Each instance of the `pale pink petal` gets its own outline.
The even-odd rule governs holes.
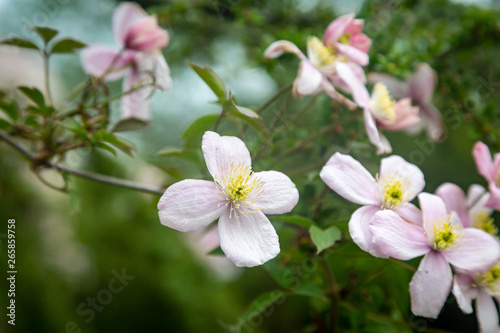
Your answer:
[[[456,274],[454,278],[453,290],[452,291],[457,301],[459,307],[465,314],[469,314],[473,312],[472,305],[472,300],[477,297],[477,288],[473,286],[475,286],[475,282],[472,277],[467,274]]]
[[[464,227],[468,227],[470,223],[469,218],[469,213],[467,207],[467,200],[465,194],[461,188],[454,184],[450,183],[443,183],[436,191],[436,195],[442,198],[445,204],[448,213],[455,211],[460,218]]]
[[[354,19],[355,15],[354,13],[350,13],[336,19],[330,23],[325,32],[323,39],[323,43],[328,46],[335,46],[339,39],[344,34],[346,29],[349,25]]]
[[[349,41],[352,46],[356,48],[365,53],[369,53],[368,52],[372,44],[372,40],[367,36],[366,35],[361,33],[357,33],[357,34],[352,35]]]
[[[465,228],[463,231],[464,238],[460,239],[457,247],[448,251],[442,251],[444,257],[453,265],[459,268],[470,271],[483,271],[489,268],[500,259],[500,246],[496,239],[491,235],[482,230],[474,228]]]
[[[244,267],[251,267],[260,265],[277,256],[280,251],[279,240],[274,228],[265,215],[261,212],[248,213],[246,217],[242,215],[237,219],[234,215],[230,218],[228,213],[223,214],[220,218],[218,228],[221,248],[229,259],[237,266]]]
[[[361,33],[363,29],[364,25],[364,20],[362,19],[355,19],[351,21],[344,30],[344,34],[357,35]]]
[[[393,76],[387,74],[377,73],[370,73],[368,76],[368,82],[374,84],[380,82],[387,86],[391,96],[396,99],[400,99],[405,98],[410,96],[410,92],[408,84],[398,79]]]
[[[132,118],[142,120],[147,122],[151,120],[151,96],[153,92],[152,87],[148,86],[134,90],[136,85],[141,85],[145,83],[140,80],[141,75],[136,70],[132,70],[128,76],[125,79],[123,83],[123,91],[128,93],[121,98],[120,103],[120,120]]]
[[[344,64],[350,67],[351,71],[354,75],[358,82],[363,86],[365,86],[367,82],[367,79],[363,69],[360,65],[352,62],[344,63],[340,62],[336,62],[335,67],[336,72],[337,70],[337,64]],[[351,88],[343,79],[339,77],[338,73],[335,73],[335,75],[329,75],[329,78],[334,86],[348,93],[351,93]],[[366,97],[369,99],[369,96]]]
[[[207,167],[212,176],[218,175],[220,178],[228,166],[232,163],[236,166],[237,164],[242,163],[250,168],[251,164],[251,160],[249,152],[243,141],[236,137],[228,136],[221,136],[213,131],[208,131],[203,135],[202,144],[202,149]]]
[[[126,36],[125,45],[126,48],[144,52],[151,52],[155,50],[159,50],[167,46],[169,39],[168,32],[158,26],[156,17],[152,16],[147,16],[137,20],[130,28]]]
[[[419,193],[423,191],[425,184],[424,176],[421,170],[415,165],[406,161],[401,157],[397,155],[392,155],[381,160],[380,175],[380,180],[385,178],[389,179],[393,178],[402,180],[404,183],[405,189],[404,187],[405,192],[409,193],[408,201],[413,200]]]
[[[486,190],[483,186],[476,184],[472,184],[469,188],[467,192],[467,206],[469,207],[473,207],[480,199],[486,192]]]
[[[143,54],[137,59],[138,65],[138,69],[141,73],[144,81],[153,84],[154,82],[154,86],[164,91],[170,90],[172,85],[170,74],[170,70],[164,57],[162,53],[158,52],[152,52],[154,53]]]
[[[225,205],[218,205],[222,202],[216,195],[218,191],[214,182],[202,180],[184,180],[170,186],[161,197],[158,204],[160,222],[166,226],[183,232],[196,230],[205,227],[222,215],[223,211],[228,209]]]
[[[265,58],[272,58],[270,59],[276,58],[280,56],[285,52],[292,53],[296,55],[303,60],[308,59],[296,45],[289,41],[283,40],[278,41],[274,42],[265,50],[264,55]]]
[[[428,193],[421,193],[418,197],[420,206],[422,213],[422,218],[423,226],[426,231],[426,233],[429,237],[434,234],[434,227],[440,220],[448,215],[446,207],[444,202],[439,196]]]
[[[494,168],[492,157],[489,149],[487,145],[480,141],[479,141],[474,145],[473,152],[473,156],[479,173],[489,182],[494,182],[493,168]]]
[[[370,230],[375,247],[379,252],[387,257],[391,257],[402,260],[409,260],[426,254],[431,250],[424,235],[424,231],[422,227],[406,221],[392,210],[381,210],[374,215],[370,223]]]
[[[489,216],[493,213],[493,209],[486,207],[486,203],[488,202],[490,197],[490,193],[484,193],[481,197],[474,202],[473,200],[473,205],[469,210],[469,219],[471,223],[475,221],[478,217],[482,218],[486,215]]]
[[[394,108],[396,115],[394,124],[386,124],[380,123],[379,126],[380,128],[391,131],[397,131],[409,129],[417,124],[421,121],[419,114],[419,108],[411,106],[411,101],[409,98],[405,98],[394,103]]]
[[[408,203],[403,206],[398,208],[395,212],[404,219],[408,221],[417,225],[422,226],[422,214],[420,210],[414,205],[410,203]]]
[[[350,45],[340,43],[336,43],[335,47],[338,51],[340,53],[346,56],[349,60],[362,66],[366,66],[369,62],[369,58],[368,54]]]
[[[431,318],[437,318],[446,300],[452,285],[452,271],[449,265],[443,256],[439,252],[431,251],[423,258],[410,284],[411,303],[412,312],[416,315]]]
[[[484,291],[480,291],[476,303],[476,309],[477,317],[481,333],[496,333],[499,327],[498,320],[499,322],[498,312],[492,297]]]
[[[489,197],[486,203],[485,202],[485,207],[493,209],[500,211],[500,189],[495,183],[491,182],[489,185],[489,189],[490,193]]]
[[[442,139],[445,133],[445,129],[441,113],[435,106],[429,103],[420,104],[416,103],[420,108],[420,115],[426,124],[428,137],[429,136],[433,141],[437,141]]]
[[[261,210],[262,213],[267,214],[282,214],[290,212],[294,208],[298,201],[299,197],[298,191],[295,185],[288,176],[280,172],[273,171],[254,172],[254,176],[260,178],[263,185],[262,189],[264,190],[262,194],[255,202],[252,206]]]
[[[135,54],[131,52],[120,53],[115,47],[104,45],[91,45],[81,50],[81,62],[86,73],[97,77],[101,77],[106,74],[105,80],[116,80],[124,76],[130,69],[125,67],[129,65],[135,60]]]
[[[371,174],[357,161],[349,155],[345,155],[337,152],[331,157],[321,171],[320,174],[321,179],[333,190],[346,199],[358,204],[365,205],[379,204],[377,194],[378,189],[375,184],[375,180]]]
[[[412,98],[420,103],[427,103],[431,101],[432,97],[437,81],[437,76],[434,70],[426,63],[421,63],[423,64],[419,64],[414,73],[408,81],[410,87],[411,93]]]
[[[345,83],[349,90],[354,100],[359,106],[364,107],[368,107],[370,101],[370,97],[368,91],[365,86],[351,66],[345,63],[339,62],[336,65],[336,71],[339,78]]]
[[[371,113],[368,108],[365,108],[363,112],[366,132],[370,142],[377,148],[377,154],[386,154],[391,153],[392,149],[389,143],[385,137],[381,134],[377,128],[376,123]]]
[[[367,252],[376,257],[387,257],[375,249],[372,237],[369,226],[370,222],[372,218],[376,212],[380,211],[380,207],[375,205],[368,205],[359,208],[353,213],[349,222],[349,232],[353,241],[364,251]]]
[[[115,10],[112,18],[113,32],[116,41],[120,46],[125,47],[125,39],[128,34],[130,29],[134,24],[138,20],[149,15],[136,3],[130,2],[122,2]]]
[[[299,65],[298,74],[293,84],[293,92],[295,96],[300,97],[307,95],[316,94],[322,90],[322,86],[323,74],[307,60],[302,60]]]

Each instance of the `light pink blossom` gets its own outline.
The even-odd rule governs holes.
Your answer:
[[[427,128],[427,133],[430,138],[435,141],[441,139],[445,132],[442,116],[437,108],[433,105],[432,100],[433,95],[437,82],[437,76],[435,71],[426,63],[418,65],[413,75],[404,82],[390,75],[378,73],[372,73],[368,75],[368,80],[372,83],[381,82],[385,84],[393,97],[399,99],[410,98],[412,104],[419,108],[423,121],[413,126],[410,131],[415,132]]]
[[[144,120],[150,120],[150,96],[153,91],[153,86],[164,91],[170,90],[171,82],[169,68],[160,50],[168,45],[169,37],[168,32],[160,28],[157,24],[156,17],[149,16],[138,4],[130,2],[123,2],[115,10],[112,20],[114,36],[119,48],[99,44],[88,46],[81,51],[81,60],[86,73],[110,81],[124,77],[123,92],[133,91],[121,99],[121,119],[134,118]],[[145,87],[132,91],[134,86],[142,85]]]
[[[435,195],[427,193],[421,193],[418,197],[422,214],[422,225],[417,225],[406,221],[393,211],[387,210],[377,212],[373,217],[370,223],[370,228],[375,246],[379,252],[391,257],[402,260],[409,260],[424,255],[417,271],[411,281],[410,286],[412,312],[416,315],[433,318],[437,318],[451,289],[452,283],[452,271],[449,263],[458,269],[470,271],[487,269],[500,259],[500,246],[495,238],[482,230],[474,228],[463,228],[459,216],[454,212],[448,214],[445,204],[441,198]]]
[[[350,156],[339,153],[335,153],[329,160],[320,172],[321,179],[333,190],[341,196],[348,200],[358,204],[363,205],[354,212],[349,222],[349,232],[354,242],[363,250],[377,257],[385,257],[384,253],[379,252],[374,246],[369,226],[372,217],[380,210],[391,210],[396,212],[405,219],[417,225],[421,225],[421,215],[419,210],[410,202],[424,189],[425,183],[423,174],[417,166],[407,162],[399,156],[389,156],[381,160],[380,173],[374,178],[360,163]]]
[[[164,225],[183,232],[201,229],[218,219],[218,230],[221,248],[229,259],[237,266],[251,267],[262,264],[276,256],[280,250],[278,238],[275,230],[265,214],[280,214],[290,212],[298,201],[298,192],[294,184],[285,174],[276,171],[252,172],[249,150],[239,138],[227,136],[220,137],[217,133],[208,131],[203,135],[202,148],[208,169],[215,181],[195,180],[184,180],[172,185],[165,191],[158,204],[160,222]]]
[[[478,141],[474,146],[473,151],[473,156],[479,173],[487,180],[490,196],[485,206],[496,210],[500,210],[500,153],[496,153],[493,159],[489,149],[483,142]]]

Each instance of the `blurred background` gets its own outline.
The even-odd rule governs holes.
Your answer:
[[[152,125],[146,131],[123,134],[139,148],[136,158],[84,151],[74,152],[65,163],[69,166],[161,186],[189,176],[199,177],[197,168],[188,162],[156,155],[165,146],[180,146],[181,134],[188,124],[202,115],[219,112],[213,93],[184,61],[212,67],[237,96],[239,104],[254,108],[295,79],[298,60],[290,54],[277,61],[264,61],[262,55],[267,46],[277,39],[290,40],[304,50],[308,35],[321,36],[327,25],[336,17],[352,11],[365,20],[365,33],[373,40],[368,71],[385,72],[405,79],[420,62],[427,62],[437,71],[439,79],[433,101],[443,114],[448,131],[442,142],[432,143],[424,135],[414,136],[398,133],[388,135],[395,153],[420,166],[426,177],[426,191],[433,192],[444,181],[456,183],[465,190],[473,183],[486,184],[477,173],[471,155],[472,144],[480,139],[499,152],[500,104],[500,38],[500,1],[391,0],[387,1],[299,0],[283,2],[239,0],[205,0],[169,1],[138,1],[148,12],[157,15],[160,25],[169,31],[171,42],[164,52],[172,72],[173,90],[154,95]],[[72,198],[44,186],[31,172],[25,160],[8,146],[0,142],[0,315],[0,332],[224,332],[240,318],[257,295],[280,288],[266,268],[238,269],[223,258],[205,254],[215,247],[211,233],[183,234],[160,225],[156,207],[159,197],[74,178],[70,183],[77,196]],[[349,308],[349,315],[341,318],[344,327],[351,327],[350,332],[422,332],[442,329],[453,332],[472,332],[478,330],[474,315],[462,315],[451,297],[439,319],[432,322],[409,315],[408,284],[412,272],[396,265],[363,284],[358,301],[366,301],[379,315]],[[92,43],[114,44],[111,28],[111,15],[119,2],[95,0],[0,0],[0,38],[18,36],[37,40],[27,26],[34,25],[57,28],[61,35]],[[314,310],[325,306],[325,299],[293,295],[243,328],[242,332],[323,332]],[[0,90],[8,91],[21,84],[44,87],[41,61],[36,53],[0,46]],[[60,100],[85,77],[77,56],[56,55],[52,60],[53,98]],[[7,325],[6,239],[7,219],[16,219],[16,326]],[[349,215],[356,207],[331,194],[325,207],[333,213],[323,217],[321,221],[327,225],[329,218]],[[350,278],[347,266],[353,260],[339,253],[329,258],[341,283],[347,284]],[[332,104],[325,95],[316,102],[312,119],[317,122],[330,122]],[[356,259],[357,274],[363,275],[386,266],[383,260]],[[379,163],[361,142],[356,146],[362,161],[375,175]],[[294,172],[291,177],[298,184],[306,184],[300,179],[317,177],[319,166],[303,174]],[[323,136],[321,140],[335,145],[345,139],[341,131]],[[278,224],[282,248],[293,238],[285,228]],[[298,138],[308,135],[312,120],[294,129]],[[291,159],[280,164],[281,171],[290,171]],[[303,186],[300,195],[308,198],[312,187]],[[296,209],[307,213],[307,202]],[[283,252],[277,260],[282,262],[289,253]],[[304,269],[297,260],[297,274]],[[111,87],[120,92],[120,83]],[[259,147],[250,147],[253,154]]]

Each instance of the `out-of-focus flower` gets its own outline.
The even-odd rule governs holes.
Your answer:
[[[469,271],[486,270],[500,259],[500,245],[494,237],[480,229],[463,227],[457,213],[448,214],[444,201],[438,196],[427,193],[422,193],[418,196],[422,215],[422,226],[407,222],[392,210],[384,210],[376,213],[369,224],[375,246],[379,252],[391,257],[402,260],[408,260],[425,255],[420,264],[410,284],[410,289],[412,305],[412,312],[416,315],[433,318],[437,318],[452,287],[452,272],[449,263],[458,269]]]
[[[500,263],[496,263],[496,265],[484,271],[470,272],[463,271],[455,275],[453,289],[453,293],[461,310],[467,314],[473,313],[472,304],[472,300],[476,299],[476,313],[481,333],[497,333],[500,329],[498,323],[499,320],[498,313],[494,300],[500,301]]]
[[[125,77],[123,84],[123,92],[129,92],[121,99],[121,118],[135,118],[143,120],[150,120],[150,97],[154,87],[167,92],[171,87],[171,82],[169,68],[160,50],[168,45],[169,39],[168,32],[160,28],[157,24],[156,17],[150,16],[136,3],[124,2],[118,6],[113,15],[112,21],[114,37],[120,48],[99,44],[88,46],[81,51],[81,60],[86,73],[97,77],[101,77],[105,80],[115,80]],[[132,90],[136,86],[145,86],[138,89]]]
[[[500,153],[496,153],[492,159],[492,157],[489,148],[483,143],[479,141],[474,146],[473,151],[473,155],[478,171],[489,183],[488,187],[490,194],[489,198],[485,204],[485,206],[496,210],[500,210]]]
[[[425,183],[423,174],[418,167],[407,162],[399,156],[386,157],[381,160],[380,173],[375,178],[357,161],[350,156],[339,153],[335,153],[329,160],[320,172],[320,177],[334,191],[346,199],[364,206],[357,209],[353,214],[349,222],[349,231],[354,242],[363,250],[377,257],[384,257],[385,255],[377,250],[374,245],[369,227],[370,221],[376,212],[387,209],[394,211],[405,219],[419,225],[421,224],[421,215],[419,210],[410,202],[424,189]]]
[[[184,180],[172,185],[165,191],[158,204],[160,222],[164,225],[183,232],[196,230],[207,226],[215,220],[219,219],[218,228],[221,249],[236,266],[250,267],[260,265],[275,257],[280,251],[278,237],[275,230],[265,214],[280,214],[290,212],[298,201],[299,194],[294,184],[285,174],[276,171],[252,172],[250,154],[244,143],[238,138],[229,136],[223,137],[209,131],[203,135],[202,149],[209,172],[214,178],[214,182],[202,180]]]
[[[470,186],[466,197],[462,189],[456,185],[451,183],[443,183],[436,191],[436,195],[440,196],[443,200],[449,213],[455,211],[460,218],[464,227],[471,227],[481,229],[495,236],[498,232],[498,228],[495,226],[493,218],[489,217],[493,213],[493,209],[485,207],[490,195],[482,186],[475,184]]]
[[[441,114],[437,108],[433,105],[432,100],[433,93],[435,89],[437,81],[437,76],[435,71],[426,63],[418,65],[413,75],[404,82],[390,75],[378,73],[372,73],[368,75],[368,81],[372,83],[381,82],[387,86],[392,96],[397,99],[410,98],[413,105],[419,107],[423,122],[416,124],[410,130],[415,132],[419,131],[426,127],[428,136],[435,141],[439,140],[443,135],[445,130]]]

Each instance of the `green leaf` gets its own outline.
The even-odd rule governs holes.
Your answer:
[[[246,310],[243,314],[238,320],[237,326],[239,327],[243,326],[254,318],[265,312],[267,313],[271,311],[271,307],[276,306],[273,304],[280,304],[284,302],[287,295],[286,293],[280,290],[276,290],[264,293],[259,296],[248,306]]]
[[[277,220],[288,223],[296,225],[307,228],[309,228],[313,225],[315,225],[314,221],[305,217],[297,215],[278,215],[276,216],[271,216],[272,220]]]
[[[9,122],[4,119],[0,118],[0,129],[6,130],[10,128],[12,126]]]
[[[92,139],[93,142],[105,142],[109,143],[131,157],[133,156],[132,152],[137,152],[136,148],[132,144],[128,142],[124,139],[118,137],[111,133],[104,130],[98,130],[93,134]]]
[[[326,301],[327,299],[325,295],[322,290],[315,285],[313,281],[306,281],[298,286],[293,292],[294,294],[299,295],[311,297],[315,297],[320,298]]]
[[[40,124],[38,120],[38,116],[34,115],[27,115],[24,119],[24,123],[29,126],[36,127],[38,127]]]
[[[228,104],[228,109],[229,115],[242,120],[251,127],[258,133],[264,136],[264,137],[270,144],[270,137],[268,132],[262,121],[262,117],[252,110],[248,108],[236,105],[234,102],[230,93]]]
[[[69,191],[70,203],[70,212],[73,213],[78,213],[80,210],[80,197],[76,191],[75,190],[71,190]]]
[[[166,147],[157,153],[159,156],[174,157],[180,158],[189,161],[196,163],[201,162],[201,158],[197,151],[193,149],[185,148],[170,147]]]
[[[26,96],[36,104],[40,109],[45,108],[45,100],[43,94],[36,88],[34,87],[30,87],[22,86],[17,88]]]
[[[16,102],[14,101],[8,102],[4,101],[0,101],[0,109],[2,109],[12,120],[16,121],[18,118],[19,114],[18,110],[18,106]]]
[[[104,150],[110,153],[115,156],[116,156],[116,152],[115,149],[107,144],[100,142],[96,143],[94,145],[96,148]]]
[[[9,45],[10,45],[23,48],[34,49],[39,50],[38,46],[31,42],[27,40],[21,38],[13,37],[15,38],[11,38],[1,41],[0,44]]]
[[[80,42],[73,39],[63,39],[58,41],[57,41],[53,47],[52,47],[50,52],[53,53],[63,54],[74,53],[80,49],[86,46],[86,44]]]
[[[34,31],[43,39],[45,44],[47,44],[51,39],[57,35],[58,31],[54,29],[46,27],[41,27],[35,26],[31,28]]]
[[[222,250],[220,246],[207,253],[207,255],[226,256],[225,255],[225,254]]]
[[[220,114],[210,114],[201,117],[192,122],[183,132],[182,137],[184,142],[183,146],[186,148],[197,148],[201,146],[201,139],[203,135],[206,131],[211,129],[217,120]]]
[[[72,118],[68,118],[63,122],[62,126],[72,132],[76,134],[81,138],[84,140],[88,140],[88,133],[82,126],[79,122]]]
[[[187,62],[188,64],[198,75],[210,88],[215,94],[218,98],[218,102],[222,105],[226,103],[227,99],[227,93],[225,85],[223,81],[211,68],[207,67],[201,67],[188,61]]]
[[[336,241],[340,240],[341,236],[340,230],[336,226],[332,226],[324,230],[314,225],[309,228],[310,235],[313,242],[317,249],[318,254],[329,247],[333,246]]]
[[[132,131],[141,130],[148,127],[150,123],[139,119],[131,118],[128,119],[121,120],[115,124],[112,130],[112,132],[117,132]]]

